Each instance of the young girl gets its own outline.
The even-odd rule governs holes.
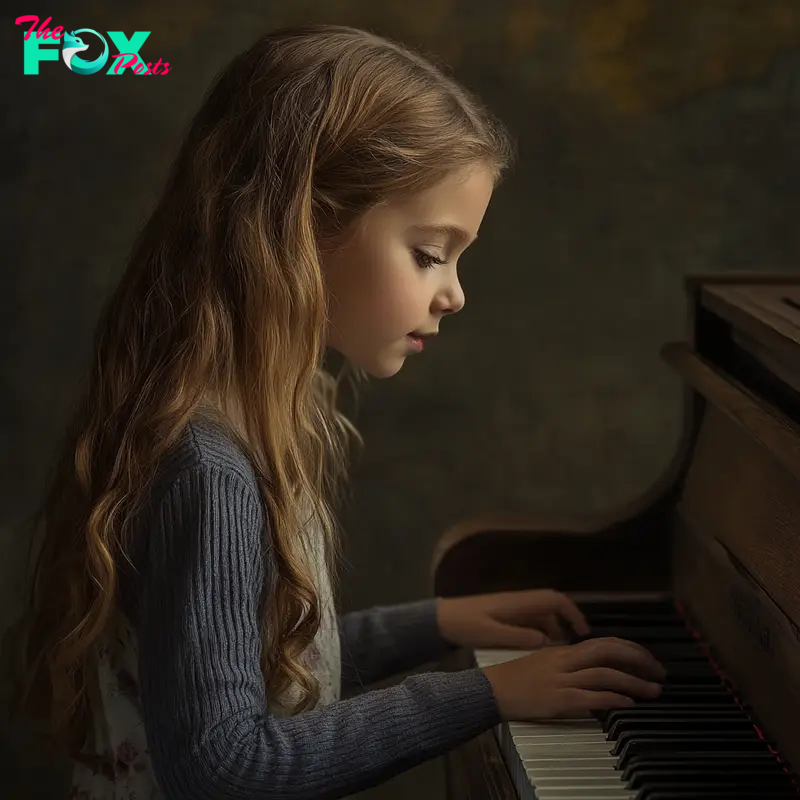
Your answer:
[[[374,785],[509,719],[538,719],[625,705],[656,694],[664,671],[641,647],[620,640],[590,639],[576,645],[539,647],[565,635],[558,619],[587,634],[581,612],[564,596],[550,590],[424,601],[337,616],[333,600],[338,547],[332,510],[353,428],[335,409],[336,382],[321,368],[327,347],[370,376],[390,377],[465,301],[456,273],[457,258],[474,239],[512,149],[500,124],[447,74],[413,52],[364,31],[338,26],[310,26],[266,35],[220,74],[192,125],[161,199],[135,245],[127,270],[100,321],[90,377],[43,514],[45,538],[37,570],[27,648],[27,703],[34,711],[44,704],[52,732],[76,760],[70,797],[85,800],[225,800],[340,797]],[[340,700],[340,693],[434,659],[451,647],[520,647],[534,652],[492,668],[414,675],[398,685]]]

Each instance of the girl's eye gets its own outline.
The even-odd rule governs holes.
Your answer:
[[[414,257],[420,267],[427,269],[435,268],[435,266],[444,264],[444,261],[425,252],[414,248]]]

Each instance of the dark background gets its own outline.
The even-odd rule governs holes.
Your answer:
[[[676,445],[680,422],[679,384],[657,357],[662,342],[684,336],[683,274],[701,271],[796,269],[800,127],[800,3],[790,0],[396,0],[311,0],[272,4],[247,1],[106,2],[15,3],[1,25],[3,254],[0,293],[3,473],[0,483],[0,624],[4,629],[16,613],[24,547],[13,525],[35,502],[84,366],[99,305],[118,278],[132,239],[159,194],[171,158],[210,81],[231,57],[273,26],[300,21],[352,23],[437,53],[506,121],[519,141],[519,164],[494,197],[476,245],[461,259],[467,309],[444,324],[439,339],[394,378],[366,386],[357,420],[368,446],[354,470],[353,501],[346,513],[348,568],[344,578],[344,609],[414,599],[429,592],[430,551],[444,528],[467,516],[606,510],[644,491],[664,468]],[[167,76],[76,76],[61,62],[43,62],[38,76],[22,75],[23,28],[13,21],[27,12],[54,16],[48,27],[152,32],[140,51],[147,60],[171,62]],[[44,769],[37,754],[20,751],[20,733],[13,729],[0,750],[5,798],[62,798],[59,770]],[[441,762],[432,761],[365,795],[371,798],[443,798]]]

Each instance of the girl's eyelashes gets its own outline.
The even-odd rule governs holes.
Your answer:
[[[415,259],[420,267],[427,269],[433,268],[438,265],[443,265],[445,261],[419,249],[414,249],[413,251]]]

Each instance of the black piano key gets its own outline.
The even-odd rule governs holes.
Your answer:
[[[646,785],[653,785],[659,782],[691,783],[693,782],[711,785],[731,779],[746,782],[757,776],[759,780],[766,781],[765,785],[781,786],[783,787],[792,785],[791,777],[780,769],[776,761],[771,764],[764,762],[760,765],[731,763],[673,762],[665,762],[660,765],[637,769],[633,771],[625,782],[631,788],[640,788]]]
[[[761,787],[756,784],[738,784],[731,782],[722,782],[716,785],[694,784],[686,784],[667,782],[659,786],[645,787],[639,790],[636,795],[636,800],[650,800],[665,793],[672,793],[686,800],[691,800],[699,796],[711,796],[728,800],[762,800],[767,797],[781,800],[788,797],[796,799],[796,795],[788,788],[784,786],[767,786]]]
[[[733,732],[753,733],[757,735],[749,719],[720,717],[707,719],[676,718],[668,719],[648,717],[640,719],[631,718],[617,721],[608,732],[607,739],[611,741],[618,741],[624,733],[642,731],[651,732],[656,731],[660,734],[667,732],[675,733],[679,735],[692,734],[703,732],[712,734],[718,732],[727,734]]]
[[[702,710],[711,708],[730,709],[738,709],[744,711],[728,691],[721,687],[719,691],[691,692],[672,693],[668,690],[672,687],[664,686],[660,695],[652,700],[639,700],[633,709],[609,709],[599,710],[593,714],[597,720],[604,724],[611,715],[624,711],[631,711],[640,712],[648,710],[658,710],[671,708],[680,709],[687,709],[697,708]]]
[[[671,601],[637,602],[604,601],[580,604],[592,631],[587,637],[574,637],[573,641],[611,636],[636,642],[647,648],[666,668],[667,675],[658,698],[637,702],[633,708],[604,710],[594,713],[612,745],[621,779],[637,794],[637,800],[680,800],[711,798],[758,800],[798,796],[794,784],[766,741],[760,737],[745,708],[738,702],[710,659],[706,649]]]
[[[658,660],[663,662],[672,661],[696,661],[708,664],[707,656],[702,648],[695,644],[687,643],[651,643],[646,647]]]
[[[694,766],[685,768],[653,769],[639,771],[625,784],[628,789],[655,789],[668,786],[691,785],[698,787],[716,788],[723,784],[733,783],[737,788],[793,789],[793,785],[789,776],[773,770],[754,770],[746,767],[708,770],[699,769]]]
[[[717,715],[746,717],[745,713],[732,697],[726,702],[696,704],[688,703],[661,703],[655,702],[641,703],[629,708],[611,709],[607,717],[612,719],[616,718],[637,717],[648,715],[661,716],[668,718],[682,715],[693,717]]]
[[[676,689],[690,690],[697,689],[701,687],[720,688],[724,691],[728,691],[724,683],[713,671],[706,674],[696,675],[692,676],[674,672],[668,668],[666,677],[663,681],[663,685]]]
[[[675,679],[683,679],[688,682],[697,683],[699,679],[703,679],[709,676],[713,677],[717,681],[721,680],[719,676],[713,668],[708,662],[691,662],[680,661],[673,663],[668,663],[664,665],[667,671],[667,678],[672,677]]]
[[[585,635],[573,637],[572,642],[577,643],[589,639],[611,637],[627,639],[641,644],[645,646],[649,643],[680,643],[691,644],[697,641],[688,629],[681,627],[643,627],[639,628],[620,626],[592,626],[591,632]]]
[[[655,617],[634,619],[619,615],[605,615],[601,617],[587,618],[591,631],[602,630],[622,630],[626,631],[653,630],[665,631],[674,630],[681,630],[692,634],[680,618]]]
[[[620,711],[628,711],[636,713],[654,712],[659,713],[666,711],[678,713],[685,712],[701,714],[705,713],[718,712],[736,714],[742,714],[746,713],[733,697],[727,696],[721,696],[718,702],[693,703],[683,702],[672,703],[668,702],[664,703],[644,701],[638,702],[634,707],[622,709],[612,709],[610,713],[616,713]]]
[[[654,752],[630,757],[622,774],[623,783],[629,781],[639,770],[654,769],[679,769],[699,766],[713,768],[741,766],[753,770],[783,770],[773,754],[766,748],[758,752],[726,752],[698,750],[676,754],[669,752]]]
[[[643,790],[638,793],[636,800],[785,800],[785,798],[792,798],[796,799],[797,795],[788,790],[775,790],[755,791],[746,789],[742,791],[737,791],[736,787],[704,788],[675,786],[654,791],[647,791]]]
[[[724,716],[747,718],[744,712],[732,698],[728,703],[700,704],[642,703],[630,708],[611,709],[606,716],[605,725],[616,719],[637,718],[645,716],[663,717],[667,719],[679,716],[693,717]]]
[[[635,609],[643,616],[650,614],[659,614],[677,612],[673,599],[653,600],[637,600],[632,602],[615,600],[598,600],[581,601],[578,606],[587,618],[593,614],[612,613]]]
[[[698,705],[690,704],[681,704],[639,703],[634,708],[614,709],[607,709],[603,714],[596,717],[601,723],[605,733],[616,719],[641,716],[647,714],[663,715],[670,717],[683,713],[691,715],[700,714],[708,714],[716,712],[733,716],[739,716],[744,713],[735,701],[731,699],[728,703]]]
[[[751,721],[739,711],[735,709],[725,711],[703,712],[696,712],[679,711],[672,714],[673,709],[668,709],[661,713],[654,712],[649,709],[640,710],[637,714],[637,709],[624,709],[625,713],[612,714],[603,722],[603,730],[611,739],[615,739],[622,730],[638,727],[665,729],[696,729],[697,725],[707,726],[714,725],[727,727],[728,723],[735,723],[739,725],[753,727]]]
[[[711,750],[721,752],[770,752],[768,744],[756,735],[752,736],[739,734],[728,736],[722,734],[710,736],[706,734],[699,737],[681,736],[663,736],[637,733],[635,737],[627,737],[616,742],[612,754],[619,756],[616,765],[617,769],[624,769],[627,765],[627,759],[634,755],[646,754],[660,752],[677,754],[699,750]]]
[[[715,702],[706,702],[694,703],[683,700],[673,703],[668,700],[664,702],[656,702],[662,698],[656,698],[652,701],[638,701],[633,707],[622,709],[608,709],[604,715],[604,721],[613,714],[617,714],[621,711],[628,711],[640,714],[651,712],[656,714],[666,711],[673,711],[677,713],[683,711],[701,713],[709,713],[717,711],[733,714],[737,713],[742,714],[746,713],[731,695],[722,696]]]
[[[752,727],[748,730],[720,731],[676,731],[672,730],[662,731],[655,729],[641,729],[634,731],[626,731],[617,738],[611,751],[611,755],[620,755],[626,746],[632,743],[650,743],[650,750],[659,749],[661,740],[696,742],[715,740],[722,742],[738,743],[752,740],[766,746],[766,744]]]
[[[621,627],[666,626],[685,626],[683,619],[677,611],[658,613],[653,613],[643,616],[633,612],[618,611],[614,612],[592,613],[584,614],[590,626],[617,626]]]

